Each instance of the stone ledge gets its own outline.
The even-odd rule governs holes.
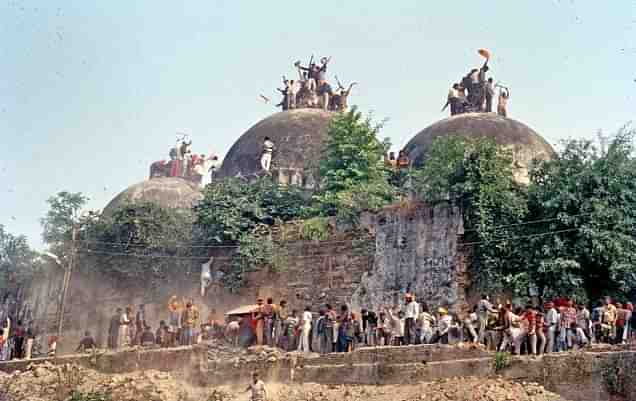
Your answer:
[[[124,373],[136,370],[153,369],[163,371],[173,371],[185,369],[199,369],[203,363],[207,361],[207,349],[186,346],[188,347],[145,349],[135,348],[118,351],[97,352],[93,354],[73,354],[56,357],[36,358],[28,360],[14,360],[0,363],[0,371],[7,373],[26,370],[30,364],[36,365],[44,363],[50,363],[54,365],[76,364],[106,373]]]

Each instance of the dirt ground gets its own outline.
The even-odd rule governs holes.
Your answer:
[[[0,375],[0,401],[61,401],[65,400],[82,401],[103,401],[99,394],[109,394],[112,401],[249,401],[249,394],[236,386],[228,386],[201,388],[188,385],[182,376],[151,370],[126,374],[104,374],[74,365],[56,366],[45,364],[31,367],[26,371]],[[267,383],[268,401],[423,401],[551,401],[563,400],[558,395],[548,392],[539,385],[530,383],[515,383],[496,378],[486,380],[474,378],[458,378],[447,380],[403,386],[355,386],[310,384],[294,385]],[[72,398],[74,390],[84,394],[84,398]],[[85,394],[92,394],[94,398],[88,398]]]

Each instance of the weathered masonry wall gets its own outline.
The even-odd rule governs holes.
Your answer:
[[[37,365],[43,363],[50,363],[55,365],[76,364],[105,373],[122,373],[150,369],[168,372],[184,371],[193,375],[206,369],[207,363],[207,347],[193,347],[187,346],[168,349],[153,349],[149,350],[139,349],[133,349],[116,352],[100,352],[93,354],[75,354],[51,358],[39,358],[28,360],[14,360],[6,362],[0,362],[0,371],[8,373],[16,371],[26,371],[30,364]]]
[[[145,283],[122,283],[105,277],[89,266],[77,270],[72,276],[65,314],[63,335],[58,344],[58,351],[67,352],[74,348],[85,330],[90,330],[100,345],[106,345],[109,325],[116,308],[131,305],[136,311],[138,303],[146,304],[147,321],[156,329],[160,320],[167,319],[167,300],[171,295],[192,298],[199,307],[203,319],[207,318],[209,312],[215,311],[215,319],[222,319],[224,311],[242,305],[254,303],[256,297],[272,297],[277,301],[286,298],[291,308],[301,310],[308,305],[314,307],[326,303],[337,305],[345,303],[351,304],[354,310],[364,307],[376,308],[397,303],[404,292],[414,292],[419,299],[425,299],[433,305],[442,305],[459,309],[465,302],[466,269],[463,254],[458,248],[457,236],[462,230],[462,215],[456,208],[446,205],[431,207],[419,204],[388,208],[376,215],[363,216],[363,233],[352,237],[342,232],[329,241],[291,243],[285,248],[284,269],[278,272],[263,270],[249,273],[246,286],[235,294],[217,286],[210,288],[204,297],[200,295],[200,275],[176,271],[166,280],[151,288]],[[56,333],[56,318],[61,272],[52,272],[50,278],[41,280],[32,288],[28,302],[32,305],[34,324],[45,333]],[[228,268],[230,260],[221,256],[216,259],[214,269]]]
[[[370,306],[376,310],[384,305],[393,305],[398,303],[406,292],[414,293],[418,300],[425,300],[433,306],[444,306],[456,310],[462,309],[465,303],[467,279],[465,257],[458,247],[458,235],[463,234],[463,219],[459,209],[449,204],[430,207],[420,204],[412,204],[407,207],[389,208],[380,213],[366,216],[364,223],[375,235],[375,255],[373,269],[363,276],[360,285],[353,294],[352,301],[355,306]]]

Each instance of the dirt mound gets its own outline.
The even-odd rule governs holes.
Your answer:
[[[266,384],[270,401],[421,401],[565,401],[559,395],[552,393],[535,383],[516,383],[501,379],[456,378],[433,382],[408,385],[374,386],[328,385],[322,385],[307,383],[300,385],[288,385]],[[232,399],[239,401],[247,401],[247,396],[232,392],[228,387],[225,394],[231,394]]]
[[[37,365],[30,365],[26,371],[22,372],[17,371],[9,375],[0,375],[0,401],[54,401],[70,399],[74,391],[85,394],[101,394],[110,395],[110,399],[120,401],[171,401],[200,400],[203,395],[203,389],[193,389],[182,380],[173,374],[151,370],[126,374],[104,374],[76,365],[67,364],[58,366],[48,363]],[[6,394],[3,399],[1,394]]]
[[[242,392],[244,386],[226,386],[202,388],[193,388],[181,377],[175,374],[150,370],[125,374],[105,374],[75,365],[55,365],[45,363],[38,365],[30,365],[26,371],[0,375],[0,401],[28,401],[97,400],[108,399],[114,401],[249,401],[248,393]],[[289,384],[266,383],[269,401],[425,401],[562,401],[560,397],[533,383],[516,383],[501,379],[456,378],[440,381],[408,385],[368,386],[301,384]],[[74,393],[93,394],[93,398],[72,398]],[[99,398],[95,395],[106,395],[111,398]]]

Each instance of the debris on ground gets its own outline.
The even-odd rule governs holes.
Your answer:
[[[40,401],[101,400],[98,396],[109,396],[111,401],[248,401],[248,394],[244,392],[244,386],[190,387],[184,378],[172,373],[150,370],[121,374],[105,374],[73,364],[57,365],[44,363],[37,365],[30,365],[26,371],[0,375],[0,391],[3,395],[2,401]],[[462,377],[431,382],[402,385],[372,386],[356,385],[323,385],[310,383],[292,384],[266,383],[269,401],[444,401],[564,401],[561,397],[546,390],[536,383],[518,383],[499,378],[480,378]],[[83,394],[85,398],[73,398],[73,391]]]

